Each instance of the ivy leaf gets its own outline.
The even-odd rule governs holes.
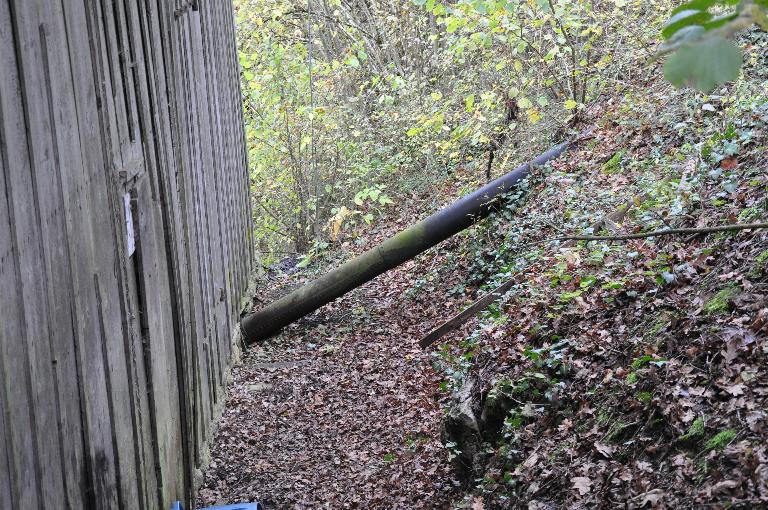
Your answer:
[[[690,85],[701,91],[709,91],[717,86],[736,79],[739,75],[742,63],[742,54],[740,49],[731,41],[721,37],[714,37],[691,44],[684,45],[668,60],[664,67],[664,75],[674,86]]]
[[[488,9],[484,2],[485,1],[479,0],[474,3],[474,7],[476,11],[477,12],[481,14],[488,14]]]

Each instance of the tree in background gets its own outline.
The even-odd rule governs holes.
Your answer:
[[[668,53],[664,73],[674,85],[691,84],[704,91],[738,77],[742,53],[731,40],[740,30],[756,24],[765,28],[766,0],[695,0],[676,8],[671,0],[599,0],[572,2],[552,0],[458,0],[454,2],[361,0],[236,0],[247,136],[256,209],[255,232],[267,263],[283,250],[307,254],[305,264],[328,244],[356,235],[355,225],[375,223],[392,203],[402,201],[437,179],[445,179],[456,170],[473,177],[468,187],[498,175],[565,135],[601,99],[642,89],[659,75],[649,63]]]

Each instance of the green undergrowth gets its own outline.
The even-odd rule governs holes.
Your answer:
[[[724,470],[734,477],[751,477],[755,467],[737,467],[754,449],[765,450],[764,440],[743,416],[759,419],[766,399],[750,392],[767,368],[760,302],[767,286],[768,241],[764,232],[727,232],[720,234],[661,237],[627,242],[555,242],[547,240],[565,234],[605,234],[766,221],[768,95],[758,69],[752,67],[742,82],[707,96],[660,86],[630,92],[598,121],[599,144],[590,144],[549,168],[529,183],[526,195],[486,223],[473,229],[451,255],[468,269],[472,284],[451,292],[466,300],[511,279],[515,282],[507,295],[480,315],[469,334],[445,338],[435,367],[449,375],[446,393],[471,377],[481,377],[485,389],[479,407],[487,415],[503,411],[498,433],[486,436],[484,466],[468,485],[468,496],[455,504],[462,509],[481,499],[486,508],[512,508],[536,502],[563,507],[598,504],[597,486],[610,501],[626,501],[636,496],[619,483],[600,486],[600,476],[641,479],[665,494],[667,505],[690,505],[704,493],[728,507],[732,492],[711,492]],[[588,226],[627,203],[632,204],[625,216],[594,231]],[[751,502],[754,491],[737,493]]]

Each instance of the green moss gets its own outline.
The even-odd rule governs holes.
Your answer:
[[[653,397],[651,393],[649,392],[639,392],[637,396],[638,400],[646,404],[651,402]]]
[[[687,433],[678,438],[682,441],[691,441],[700,439],[704,435],[705,429],[705,421],[703,417],[700,417],[695,420],[688,429]]]
[[[426,232],[423,220],[422,221],[400,232],[382,244],[379,249],[383,256],[387,256],[389,252],[395,252],[412,249],[420,245],[422,242]]]
[[[739,293],[738,286],[729,286],[724,288],[718,292],[704,305],[703,310],[708,314],[726,313],[730,308],[731,302]]]
[[[617,151],[603,166],[602,171],[607,174],[614,174],[620,172],[622,168],[621,163],[624,155],[624,151]]]
[[[644,336],[647,339],[652,339],[658,337],[659,334],[669,326],[671,322],[672,314],[668,313],[662,313],[655,319],[646,332]]]
[[[633,385],[637,382],[638,378],[638,374],[635,372],[631,372],[633,373],[628,374],[625,380],[625,383],[629,385]]]
[[[727,445],[736,438],[737,434],[735,430],[731,429],[727,429],[720,432],[708,440],[705,444],[705,448],[708,450],[715,450],[720,451],[724,450]]]
[[[754,262],[750,271],[750,276],[755,277],[759,277],[764,274],[768,273],[768,250],[765,250],[755,257]]]

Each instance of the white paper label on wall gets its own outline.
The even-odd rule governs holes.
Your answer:
[[[135,252],[136,247],[135,244],[135,238],[134,225],[132,216],[131,199],[130,193],[126,193],[124,196],[124,205],[126,224],[126,239],[127,253],[130,258]]]

